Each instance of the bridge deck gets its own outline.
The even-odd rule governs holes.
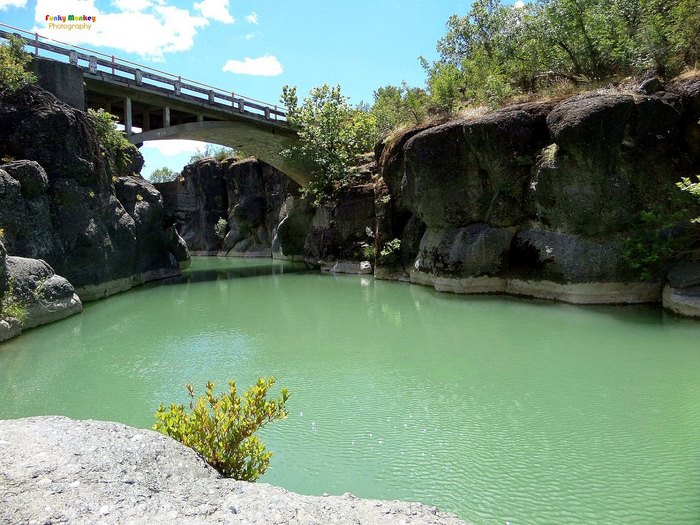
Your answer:
[[[154,125],[165,126],[168,119],[160,110],[161,117],[154,113],[155,109],[171,108],[170,121],[179,124],[195,121],[214,120],[247,120],[287,127],[286,114],[282,108],[235,93],[194,81],[78,46],[72,46],[0,22],[0,26],[13,32],[0,29],[0,38],[7,39],[13,36],[20,38],[26,47],[34,49],[34,54],[39,57],[39,49],[52,57],[43,57],[70,63],[81,68],[88,88],[89,106],[109,109],[111,105],[121,110],[118,114],[127,125],[126,97],[132,99],[140,105],[132,110],[134,118],[130,124],[146,129],[154,129]]]

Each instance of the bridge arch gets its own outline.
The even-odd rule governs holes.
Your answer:
[[[130,141],[138,146],[144,142],[148,141],[182,139],[193,140],[221,145],[245,152],[273,166],[304,187],[310,183],[310,169],[282,155],[281,152],[298,143],[298,137],[295,131],[288,128],[274,127],[256,122],[236,121],[202,121],[175,125],[132,134],[128,137]]]

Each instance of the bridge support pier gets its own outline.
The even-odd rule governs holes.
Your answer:
[[[131,136],[132,134],[133,121],[132,114],[132,105],[130,97],[126,97],[124,103],[124,115],[125,129],[127,137]]]
[[[170,112],[170,108],[167,106],[163,108],[163,127],[166,128],[170,126],[171,125]]]

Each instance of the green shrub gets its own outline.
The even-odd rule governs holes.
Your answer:
[[[27,305],[15,294],[15,284],[14,279],[8,277],[7,287],[3,294],[2,299],[0,302],[0,319],[8,319],[13,318],[18,320],[21,326],[27,320],[28,314]]]
[[[220,218],[215,225],[214,228],[215,235],[222,240],[225,238],[227,232],[228,222],[225,218]]]
[[[187,388],[191,400],[189,404],[191,412],[186,411],[184,405],[171,404],[167,409],[161,404],[155,415],[157,420],[153,428],[177,440],[196,451],[213,467],[224,476],[247,481],[256,481],[268,468],[272,452],[265,449],[265,445],[254,433],[268,422],[285,419],[288,413],[285,407],[289,394],[286,388],[281,389],[279,398],[272,400],[266,400],[268,392],[275,383],[275,378],[261,378],[244,393],[242,397],[238,395],[235,381],[229,381],[229,391],[216,398],[213,393],[215,383],[207,382],[206,393],[195,401],[193,387],[190,383]]]
[[[99,141],[105,149],[108,155],[108,160],[113,170],[120,174],[124,174],[131,161],[131,157],[138,154],[138,150],[135,145],[131,144],[123,133],[115,127],[119,118],[101,109],[95,110],[90,108],[87,112],[94,125]]]
[[[23,50],[22,40],[16,37],[10,37],[8,42],[0,46],[0,92],[6,91],[13,92],[29,84],[37,82],[36,76],[32,73],[26,70],[27,65],[31,62],[31,56]]]

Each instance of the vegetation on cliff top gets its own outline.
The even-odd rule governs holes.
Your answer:
[[[371,113],[351,106],[348,101],[348,97],[342,95],[340,86],[332,87],[325,85],[312,89],[308,97],[299,104],[295,87],[284,86],[281,100],[287,107],[288,121],[297,127],[301,145],[290,148],[284,153],[288,156],[300,160],[313,167],[311,174],[313,178],[306,191],[313,195],[317,205],[325,198],[333,194],[336,183],[348,180],[350,176],[348,169],[361,154],[371,150],[378,139],[376,119]]]
[[[93,123],[98,138],[105,150],[107,160],[114,171],[119,174],[123,174],[129,167],[131,157],[139,154],[136,146],[130,143],[122,132],[115,127],[119,118],[101,109],[96,110],[88,109],[87,113]]]
[[[29,84],[36,82],[36,76],[27,70],[27,66],[31,61],[31,56],[23,50],[22,40],[15,37],[10,37],[7,43],[0,45],[0,94],[7,92],[13,92]]]
[[[427,76],[425,87],[411,87],[405,83],[381,87],[375,91],[373,105],[350,106],[338,87],[321,86],[312,90],[308,98],[299,103],[295,89],[285,85],[281,99],[288,109],[290,122],[298,126],[302,145],[288,152],[318,167],[310,189],[317,203],[332,195],[334,186],[348,179],[348,169],[358,155],[371,150],[375,140],[402,126],[419,124],[431,119],[482,106],[495,107],[519,96],[569,92],[619,80],[626,76],[649,73],[662,76],[672,76],[700,62],[700,11],[695,0],[539,0],[507,6],[502,0],[475,0],[466,16],[454,15],[447,21],[447,32],[437,43],[439,59],[431,63],[421,58]]]

